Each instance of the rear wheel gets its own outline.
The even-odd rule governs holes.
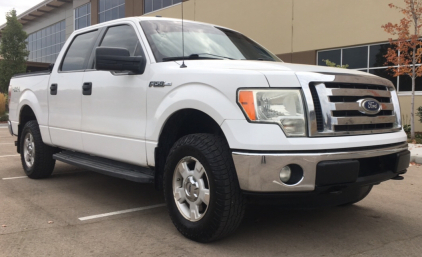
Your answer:
[[[192,134],[184,137],[177,141],[171,150],[166,162],[164,178],[164,188],[166,201],[171,219],[178,230],[186,237],[195,241],[208,242],[216,240],[227,235],[236,230],[242,220],[244,212],[244,202],[233,163],[227,143],[220,137],[209,134]]]
[[[23,168],[27,176],[34,179],[46,178],[46,177],[50,176],[54,169],[55,161],[52,157],[54,152],[54,148],[44,144],[42,140],[38,124],[36,120],[31,120],[26,123],[23,128],[22,133],[20,144],[21,154],[21,160]]]

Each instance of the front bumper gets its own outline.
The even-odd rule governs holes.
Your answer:
[[[265,192],[269,193],[280,192],[308,192],[318,190],[322,188],[334,187],[345,184],[359,186],[377,184],[381,182],[392,178],[405,171],[409,164],[410,156],[408,150],[407,142],[379,147],[347,149],[306,152],[301,151],[281,153],[254,153],[235,151],[233,153],[233,158],[237,173],[241,189],[250,192]],[[303,170],[303,177],[301,181],[294,185],[287,185],[281,182],[279,177],[280,171],[285,165],[298,164]],[[357,162],[353,169],[349,168],[350,160]],[[357,174],[353,178],[353,172]]]

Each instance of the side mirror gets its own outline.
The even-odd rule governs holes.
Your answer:
[[[146,66],[146,61],[144,57],[138,56],[131,56],[128,50],[124,48],[115,48],[97,47],[96,50],[96,55],[95,60],[96,66],[96,70],[110,71],[114,71],[119,72],[129,71],[135,74],[143,74]]]

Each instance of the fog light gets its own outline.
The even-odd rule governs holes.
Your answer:
[[[280,172],[280,180],[285,183],[286,183],[290,180],[291,176],[291,168],[288,166],[286,166],[282,168]]]

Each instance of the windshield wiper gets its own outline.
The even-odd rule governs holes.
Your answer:
[[[166,57],[161,60],[166,61],[170,61],[181,60],[186,59],[184,60],[201,59],[220,59],[224,58],[234,60],[234,58],[226,57],[212,54],[206,53],[200,53],[198,54],[192,54],[188,56],[169,57]],[[213,57],[202,57],[198,55],[206,55],[215,56]],[[213,58],[216,57],[218,58]]]
[[[224,56],[217,55],[208,53],[199,53],[195,55],[208,55],[216,57],[218,57],[226,59],[235,60],[235,58],[228,57]]]
[[[274,59],[264,58],[259,58],[255,60],[264,61],[276,61]]]

